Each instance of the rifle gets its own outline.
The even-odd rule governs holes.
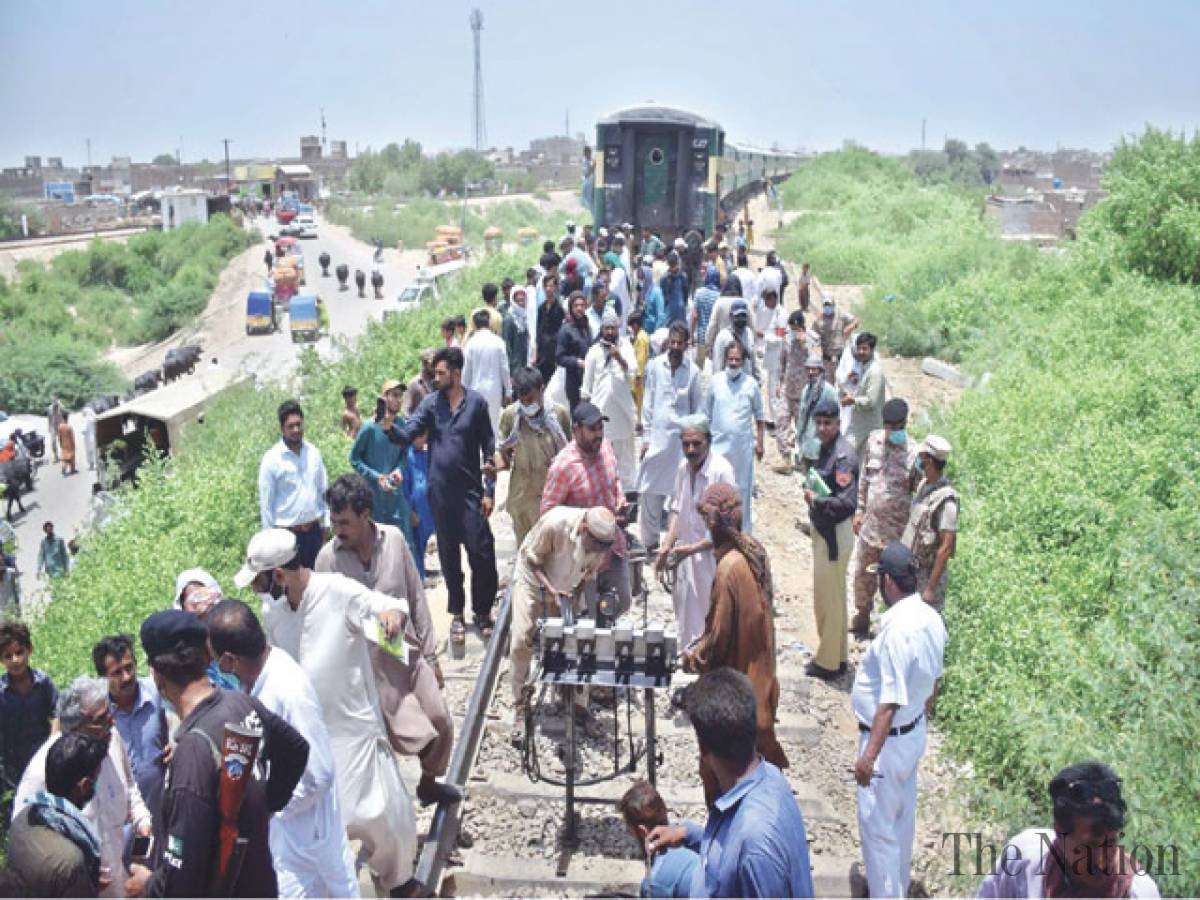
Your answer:
[[[221,745],[218,802],[220,822],[219,828],[217,864],[212,883],[211,894],[217,897],[230,897],[237,880],[249,840],[240,835],[238,822],[246,791],[253,776],[255,763],[262,744],[262,730],[235,723],[226,723]]]

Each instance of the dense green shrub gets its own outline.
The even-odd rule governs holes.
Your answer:
[[[62,684],[87,670],[91,645],[103,634],[125,631],[135,633],[145,615],[170,605],[176,573],[197,564],[211,571],[232,594],[232,576],[243,559],[247,541],[259,527],[257,472],[262,454],[278,437],[275,409],[288,394],[281,389],[244,386],[221,398],[206,414],[205,422],[187,431],[177,456],[142,468],[136,488],[121,496],[124,514],[99,533],[87,539],[70,577],[58,583],[44,617],[33,624],[38,663]],[[481,284],[522,272],[531,261],[528,254],[497,256],[470,270],[442,300],[382,323],[374,323],[332,364],[320,362],[313,353],[306,355],[296,393],[306,411],[306,436],[321,449],[331,478],[348,471],[349,440],[339,430],[342,386],[353,383],[370,398],[387,377],[409,380],[418,370],[420,350],[437,343],[438,325],[447,315],[465,313],[479,302]]]
[[[55,383],[66,401],[75,406],[120,384],[116,370],[101,361],[101,354],[114,345],[133,345],[160,339],[192,321],[205,307],[228,259],[248,246],[253,237],[222,215],[203,225],[189,224],[168,233],[154,231],[131,237],[126,244],[96,240],[84,250],[63,251],[47,267],[27,260],[19,264],[15,283],[0,282],[0,373],[12,370],[13,377],[0,376],[0,408],[12,412],[45,408]],[[70,360],[60,377],[46,377],[40,367],[51,361],[66,359],[68,349]]]
[[[418,198],[395,208],[388,206],[363,207],[335,203],[327,210],[331,220],[350,229],[353,235],[361,240],[369,241],[379,238],[387,246],[394,246],[401,240],[407,249],[419,249],[434,238],[437,226],[451,225],[464,227],[464,240],[473,247],[482,246],[484,230],[493,226],[500,229],[506,242],[516,242],[519,228],[528,226],[537,229],[541,238],[556,238],[565,232],[565,222],[571,218],[581,224],[590,221],[590,215],[582,210],[572,213],[556,212],[544,215],[536,204],[527,200],[503,200],[490,203],[485,207],[468,205],[464,214],[463,204]]]

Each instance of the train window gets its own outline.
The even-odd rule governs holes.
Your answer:
[[[651,148],[649,155],[649,160],[651,164],[657,165],[662,164],[665,158],[662,149],[658,147]]]

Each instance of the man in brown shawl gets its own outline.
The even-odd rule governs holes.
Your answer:
[[[730,667],[745,674],[753,685],[757,701],[758,751],[765,759],[782,769],[788,767],[788,760],[775,735],[774,725],[779,696],[775,659],[772,580],[766,551],[758,541],[741,531],[742,516],[741,497],[736,486],[717,482],[706,489],[697,508],[708,524],[717,564],[704,631],[694,646],[683,653],[684,668],[702,673],[723,667]],[[701,761],[700,772],[704,784],[706,800],[710,803],[718,796],[717,779]]]

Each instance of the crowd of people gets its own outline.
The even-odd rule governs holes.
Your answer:
[[[425,891],[412,877],[417,839],[413,805],[460,801],[463,787],[443,781],[455,737],[426,590],[428,541],[433,536],[448,601],[450,643],[492,638],[500,575],[492,529],[499,472],[508,473],[503,507],[518,544],[511,575],[510,680],[513,741],[522,742],[538,622],[570,608],[579,615],[618,617],[632,608],[631,560],[645,558],[671,595],[682,669],[699,675],[684,694],[708,810],[707,823],[671,823],[657,790],[640,781],[621,799],[620,812],[648,862],[644,893],[655,896],[812,896],[813,888],[803,817],[782,770],[793,763],[779,740],[775,586],[768,551],[755,536],[755,476],[771,430],[779,453],[775,467],[807,510],[817,647],[805,672],[835,682],[849,674],[849,637],[870,640],[853,676],[850,698],[861,735],[853,767],[866,880],[872,897],[908,894],[919,771],[948,637],[942,618],[960,501],[946,474],[951,445],[938,435],[910,438],[908,404],[890,394],[876,342],[804,266],[790,304],[786,268],[773,252],[753,268],[746,225],[728,242],[724,228],[697,253],[642,229],[569,227],[522,279],[483,286],[481,306],[468,316],[446,320],[411,381],[398,371],[381,384],[364,419],[355,387],[346,387],[340,428],[352,441],[348,474],[330,481],[298,401],[278,407],[279,441],[264,451],[257,479],[260,524],[231,583],[259,597],[259,611],[223,594],[219,580],[199,568],[180,573],[171,605],[140,623],[139,640],[151,676],[138,678],[133,635],[108,635],[94,645],[95,678],[81,677],[60,693],[30,662],[34,647],[24,624],[0,625],[0,722],[3,786],[13,792],[9,869],[30,894],[186,897],[222,889],[239,896],[358,896],[357,864],[365,864],[379,889],[401,897]],[[1064,771],[1049,787],[1055,812],[1054,869],[992,874],[982,888],[990,896],[1064,896],[1080,887],[1108,896],[1144,896],[1154,884],[1116,872],[1119,847],[1079,876],[1075,860],[1093,855],[1125,823],[1118,779],[1102,765]],[[262,732],[261,771],[241,806],[239,828],[246,845],[231,882],[221,883],[221,738],[230,722]],[[579,688],[563,712],[586,721],[597,698]],[[396,756],[417,756],[422,774],[410,798]],[[851,559],[854,615],[846,608]]]

